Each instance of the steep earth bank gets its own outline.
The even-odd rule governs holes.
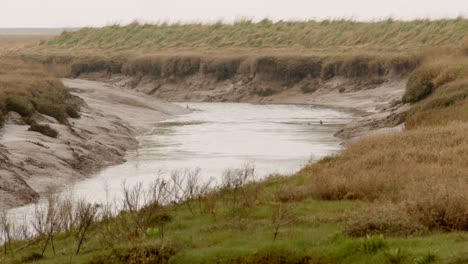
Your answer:
[[[124,91],[106,84],[82,80],[70,80],[64,79],[64,83],[75,97],[75,100],[81,104],[81,118],[70,120],[70,127],[60,124],[53,119],[46,116],[36,116],[44,124],[48,124],[59,132],[58,138],[51,138],[35,132],[28,131],[28,127],[16,113],[9,113],[7,121],[0,134],[0,183],[0,210],[33,202],[38,199],[40,195],[48,192],[52,188],[56,188],[87,176],[106,166],[122,162],[126,151],[134,149],[137,145],[136,136],[151,128],[155,123],[172,115],[186,113],[186,109],[155,99],[138,92]]]

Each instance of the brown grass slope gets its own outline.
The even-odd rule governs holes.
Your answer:
[[[404,100],[415,103],[406,116],[406,130],[401,133],[366,138],[350,146],[341,154],[327,158],[302,170],[297,176],[303,180],[307,187],[299,186],[305,196],[323,200],[337,200],[354,199],[379,202],[386,201],[404,208],[416,219],[429,228],[448,230],[468,230],[468,155],[468,57],[458,54],[453,56],[444,56],[428,61],[410,76]]]
[[[49,72],[41,64],[33,64],[18,59],[0,58],[0,120],[3,125],[6,114],[11,111],[16,112],[22,116],[24,121],[30,125],[32,130],[40,132],[53,137],[57,136],[57,132],[46,125],[37,124],[33,116],[37,112],[53,117],[59,122],[64,124],[68,124],[68,118],[71,117],[75,118],[79,117],[78,106],[71,102],[71,98],[64,88],[60,80]]]

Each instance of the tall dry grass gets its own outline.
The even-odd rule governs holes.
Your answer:
[[[85,28],[75,32],[65,32],[59,37],[47,42],[45,46],[59,49],[68,48],[87,48],[107,50],[144,50],[186,48],[194,49],[201,48],[256,48],[269,48],[322,49],[350,47],[357,47],[379,49],[383,48],[395,50],[418,49],[422,47],[449,45],[460,42],[468,32],[468,20],[461,18],[456,19],[400,21],[391,19],[373,22],[360,22],[348,20],[302,21],[293,22],[289,21],[272,22],[267,20],[257,23],[247,21],[231,24],[218,23],[214,24],[140,24],[136,22],[125,26],[114,25],[102,28]]]
[[[375,200],[380,199],[399,200],[406,199],[406,194],[413,191],[414,186],[421,186],[426,183],[433,183],[441,181],[448,183],[465,177],[468,170],[468,138],[466,134],[468,123],[453,123],[446,126],[434,128],[425,128],[389,135],[369,137],[351,145],[339,155],[327,158],[302,170],[299,174],[310,177],[308,183],[311,196],[320,199],[330,200],[353,199]]]
[[[308,196],[322,200],[333,200],[356,199],[374,202],[379,201],[389,201],[399,204],[405,204],[410,214],[420,220],[429,228],[440,228],[454,230],[468,230],[468,195],[466,191],[468,187],[467,175],[468,167],[468,123],[457,122],[444,126],[422,128],[391,135],[369,137],[349,146],[343,153],[333,157],[326,158],[315,164],[305,168],[297,176],[307,178],[305,183]],[[296,187],[303,192],[305,187]]]
[[[318,162],[303,169],[297,176],[305,181],[305,185],[294,187],[290,192],[300,191],[302,199],[309,197],[324,200],[358,199],[373,202],[389,202],[405,208],[411,217],[429,229],[458,230],[468,230],[468,149],[468,70],[468,59],[459,54],[425,59],[424,65],[411,74],[403,100],[414,104],[405,117],[407,130],[398,133],[368,137],[352,144],[340,154],[325,158]]]
[[[19,59],[0,58],[0,120],[4,121],[5,115],[11,111],[16,112],[22,116],[25,122],[31,125],[31,129],[50,135],[57,135],[51,132],[51,129],[43,125],[37,124],[32,117],[33,113],[37,112],[54,117],[61,123],[67,124],[69,116],[79,117],[77,106],[70,102],[70,96],[63,86],[60,80],[48,71],[40,64],[27,62]]]

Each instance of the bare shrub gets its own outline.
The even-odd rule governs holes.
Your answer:
[[[13,238],[13,231],[14,227],[5,211],[2,211],[0,215],[0,233],[2,237],[1,238],[0,242],[3,242],[4,254],[6,256],[8,252],[8,250],[13,254],[12,242]]]
[[[237,169],[228,169],[224,171],[222,181],[218,188],[222,200],[226,208],[234,215],[236,215],[245,208],[250,208],[255,206],[257,202],[261,191],[260,186],[255,181],[255,166],[252,164],[246,164],[243,168]]]
[[[50,243],[54,254],[56,253],[55,251],[54,238],[57,233],[61,231],[61,221],[58,213],[58,209],[59,201],[57,195],[52,194],[47,197],[47,203],[44,205],[36,205],[34,214],[34,218],[32,222],[32,226],[35,232],[38,239],[44,242],[41,252],[42,257]]]
[[[154,225],[158,226],[160,233],[160,237],[163,238],[164,234],[164,228],[166,224],[171,218],[168,214],[165,205],[171,201],[181,201],[184,195],[180,193],[178,187],[173,187],[180,184],[178,177],[174,177],[173,179],[176,183],[171,185],[166,181],[159,179],[153,182],[148,190],[144,189],[141,183],[137,184],[132,188],[127,188],[124,183],[123,193],[124,191],[123,207],[123,211],[121,214],[121,220],[127,220],[132,234],[139,236],[148,236],[148,229]]]
[[[77,246],[75,254],[78,255],[83,244],[86,238],[86,236],[91,226],[96,220],[98,212],[99,206],[90,204],[84,201],[79,201],[76,206],[75,219],[74,218],[75,228],[75,237],[77,241]]]
[[[283,203],[274,203],[271,207],[272,215],[271,219],[271,223],[273,230],[273,241],[275,241],[280,231],[280,228],[287,225],[291,223],[295,220],[294,209],[294,208],[293,204],[287,203],[289,204]]]

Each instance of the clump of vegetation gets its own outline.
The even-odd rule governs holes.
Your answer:
[[[386,242],[383,236],[384,235],[372,235],[374,236],[367,235],[364,240],[361,241],[357,243],[357,249],[366,253],[374,253],[383,248],[386,246]]]
[[[58,136],[58,131],[52,128],[48,125],[38,124],[34,122],[34,123],[31,124],[29,130],[32,131],[38,132],[42,134],[50,137],[55,138]]]
[[[34,111],[34,107],[31,102],[24,97],[11,97],[6,100],[6,110],[9,111],[17,112],[19,114],[24,117],[30,117]]]
[[[403,97],[403,101],[406,103],[413,103],[421,100],[427,97],[437,89],[445,84],[453,81],[459,78],[459,76],[466,76],[467,71],[465,66],[458,64],[448,63],[450,64],[441,63],[437,63],[433,65],[427,65],[415,71],[409,78],[406,91]]]
[[[437,261],[437,257],[434,253],[430,252],[429,252],[425,254],[416,258],[414,261],[415,264],[426,264],[435,263]]]
[[[6,113],[12,111],[21,115],[26,122],[31,126],[30,130],[39,132],[51,137],[57,137],[57,131],[46,125],[37,124],[34,120],[33,113],[38,112],[56,118],[61,124],[68,124],[68,117],[79,118],[79,107],[69,101],[70,96],[64,88],[60,80],[47,71],[43,66],[17,59],[5,59],[0,62],[0,120],[4,120]]]
[[[402,236],[417,235],[425,234],[429,232],[428,228],[423,225],[415,218],[405,212],[405,208],[400,208],[391,204],[389,205],[377,205],[369,209],[360,210],[350,215],[346,223],[344,232],[348,235],[359,237],[369,235]]]
[[[405,258],[400,248],[394,248],[396,249],[391,249],[385,252],[384,255],[390,264],[398,264],[403,262]]]

